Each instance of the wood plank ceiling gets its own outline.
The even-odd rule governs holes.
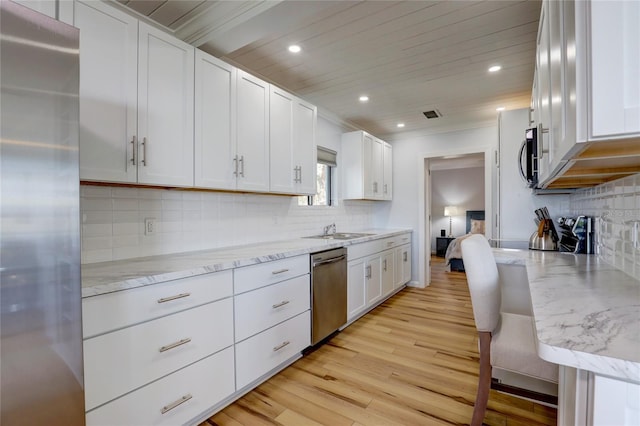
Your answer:
[[[443,1],[338,1],[310,0],[306,1],[120,0],[122,4],[166,27],[178,37],[196,46],[297,94],[347,122],[381,137],[392,139],[496,124],[496,107],[511,109],[529,106],[533,78],[537,28],[541,4],[539,0],[520,1],[504,0],[472,1],[455,0]],[[428,121],[421,112],[436,109],[443,115]],[[286,51],[289,44],[299,44],[303,50],[297,55]],[[488,67],[500,64],[503,70],[489,74]],[[362,103],[357,100],[362,94],[370,97],[369,103]],[[396,126],[399,121],[406,124],[402,130]]]

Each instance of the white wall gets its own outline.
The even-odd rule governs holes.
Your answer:
[[[383,227],[404,227],[414,229],[412,257],[412,279],[419,287],[426,284],[420,279],[419,266],[420,222],[419,217],[421,209],[420,202],[421,197],[420,188],[424,188],[424,182],[420,182],[424,175],[424,158],[463,152],[484,152],[487,148],[493,150],[497,149],[498,138],[497,125],[489,127],[403,139],[389,141],[393,147],[393,202],[377,206],[375,225]]]
[[[90,263],[188,251],[207,249],[285,239],[321,233],[324,226],[335,222],[339,230],[354,231],[374,227],[375,201],[353,201],[341,202],[336,207],[319,207],[297,206],[297,197],[172,189],[134,188],[82,185],[81,189],[82,237],[82,263]],[[324,118],[318,117],[318,144],[337,151],[340,162],[341,134],[346,130]],[[149,217],[156,218],[156,231],[155,235],[144,235],[144,219]]]
[[[432,220],[431,243],[431,251],[436,252],[436,237],[440,236],[440,232],[443,228],[447,236],[449,233],[449,217],[444,216],[444,207],[451,205],[458,207],[458,214],[451,218],[452,235],[456,237],[466,234],[466,210],[485,210],[485,198],[484,167],[474,167],[457,169],[431,170],[431,216]]]

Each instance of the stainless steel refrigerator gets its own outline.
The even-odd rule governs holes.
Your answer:
[[[79,50],[78,30],[7,0],[0,0],[0,318],[0,422],[3,426],[18,425],[84,425],[84,405],[81,312],[79,213],[78,120]]]

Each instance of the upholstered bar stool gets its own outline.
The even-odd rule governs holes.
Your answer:
[[[478,388],[471,426],[481,426],[484,418],[492,381],[492,368],[498,369],[524,376],[525,378],[558,384],[558,366],[540,359],[536,351],[535,328],[534,320],[531,316],[500,312],[501,294],[498,271],[490,245],[484,235],[474,234],[462,241],[461,248],[472,304],[474,318],[479,337],[480,367]],[[521,396],[520,392],[512,392]]]

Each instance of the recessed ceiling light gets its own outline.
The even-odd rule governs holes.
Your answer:
[[[496,72],[500,70],[501,70],[501,66],[497,65],[493,66],[492,66],[487,70],[490,72]]]
[[[397,123],[397,127],[400,128],[404,128],[405,126],[405,124],[403,123]]]
[[[497,106],[496,111],[501,112],[499,111],[504,111],[505,109],[505,107],[498,107]]]
[[[290,45],[288,48],[289,52],[294,53],[299,53],[301,51],[301,47],[298,45]]]
[[[369,101],[369,97],[365,95],[363,95],[359,97],[359,101],[361,102],[365,102]]]

